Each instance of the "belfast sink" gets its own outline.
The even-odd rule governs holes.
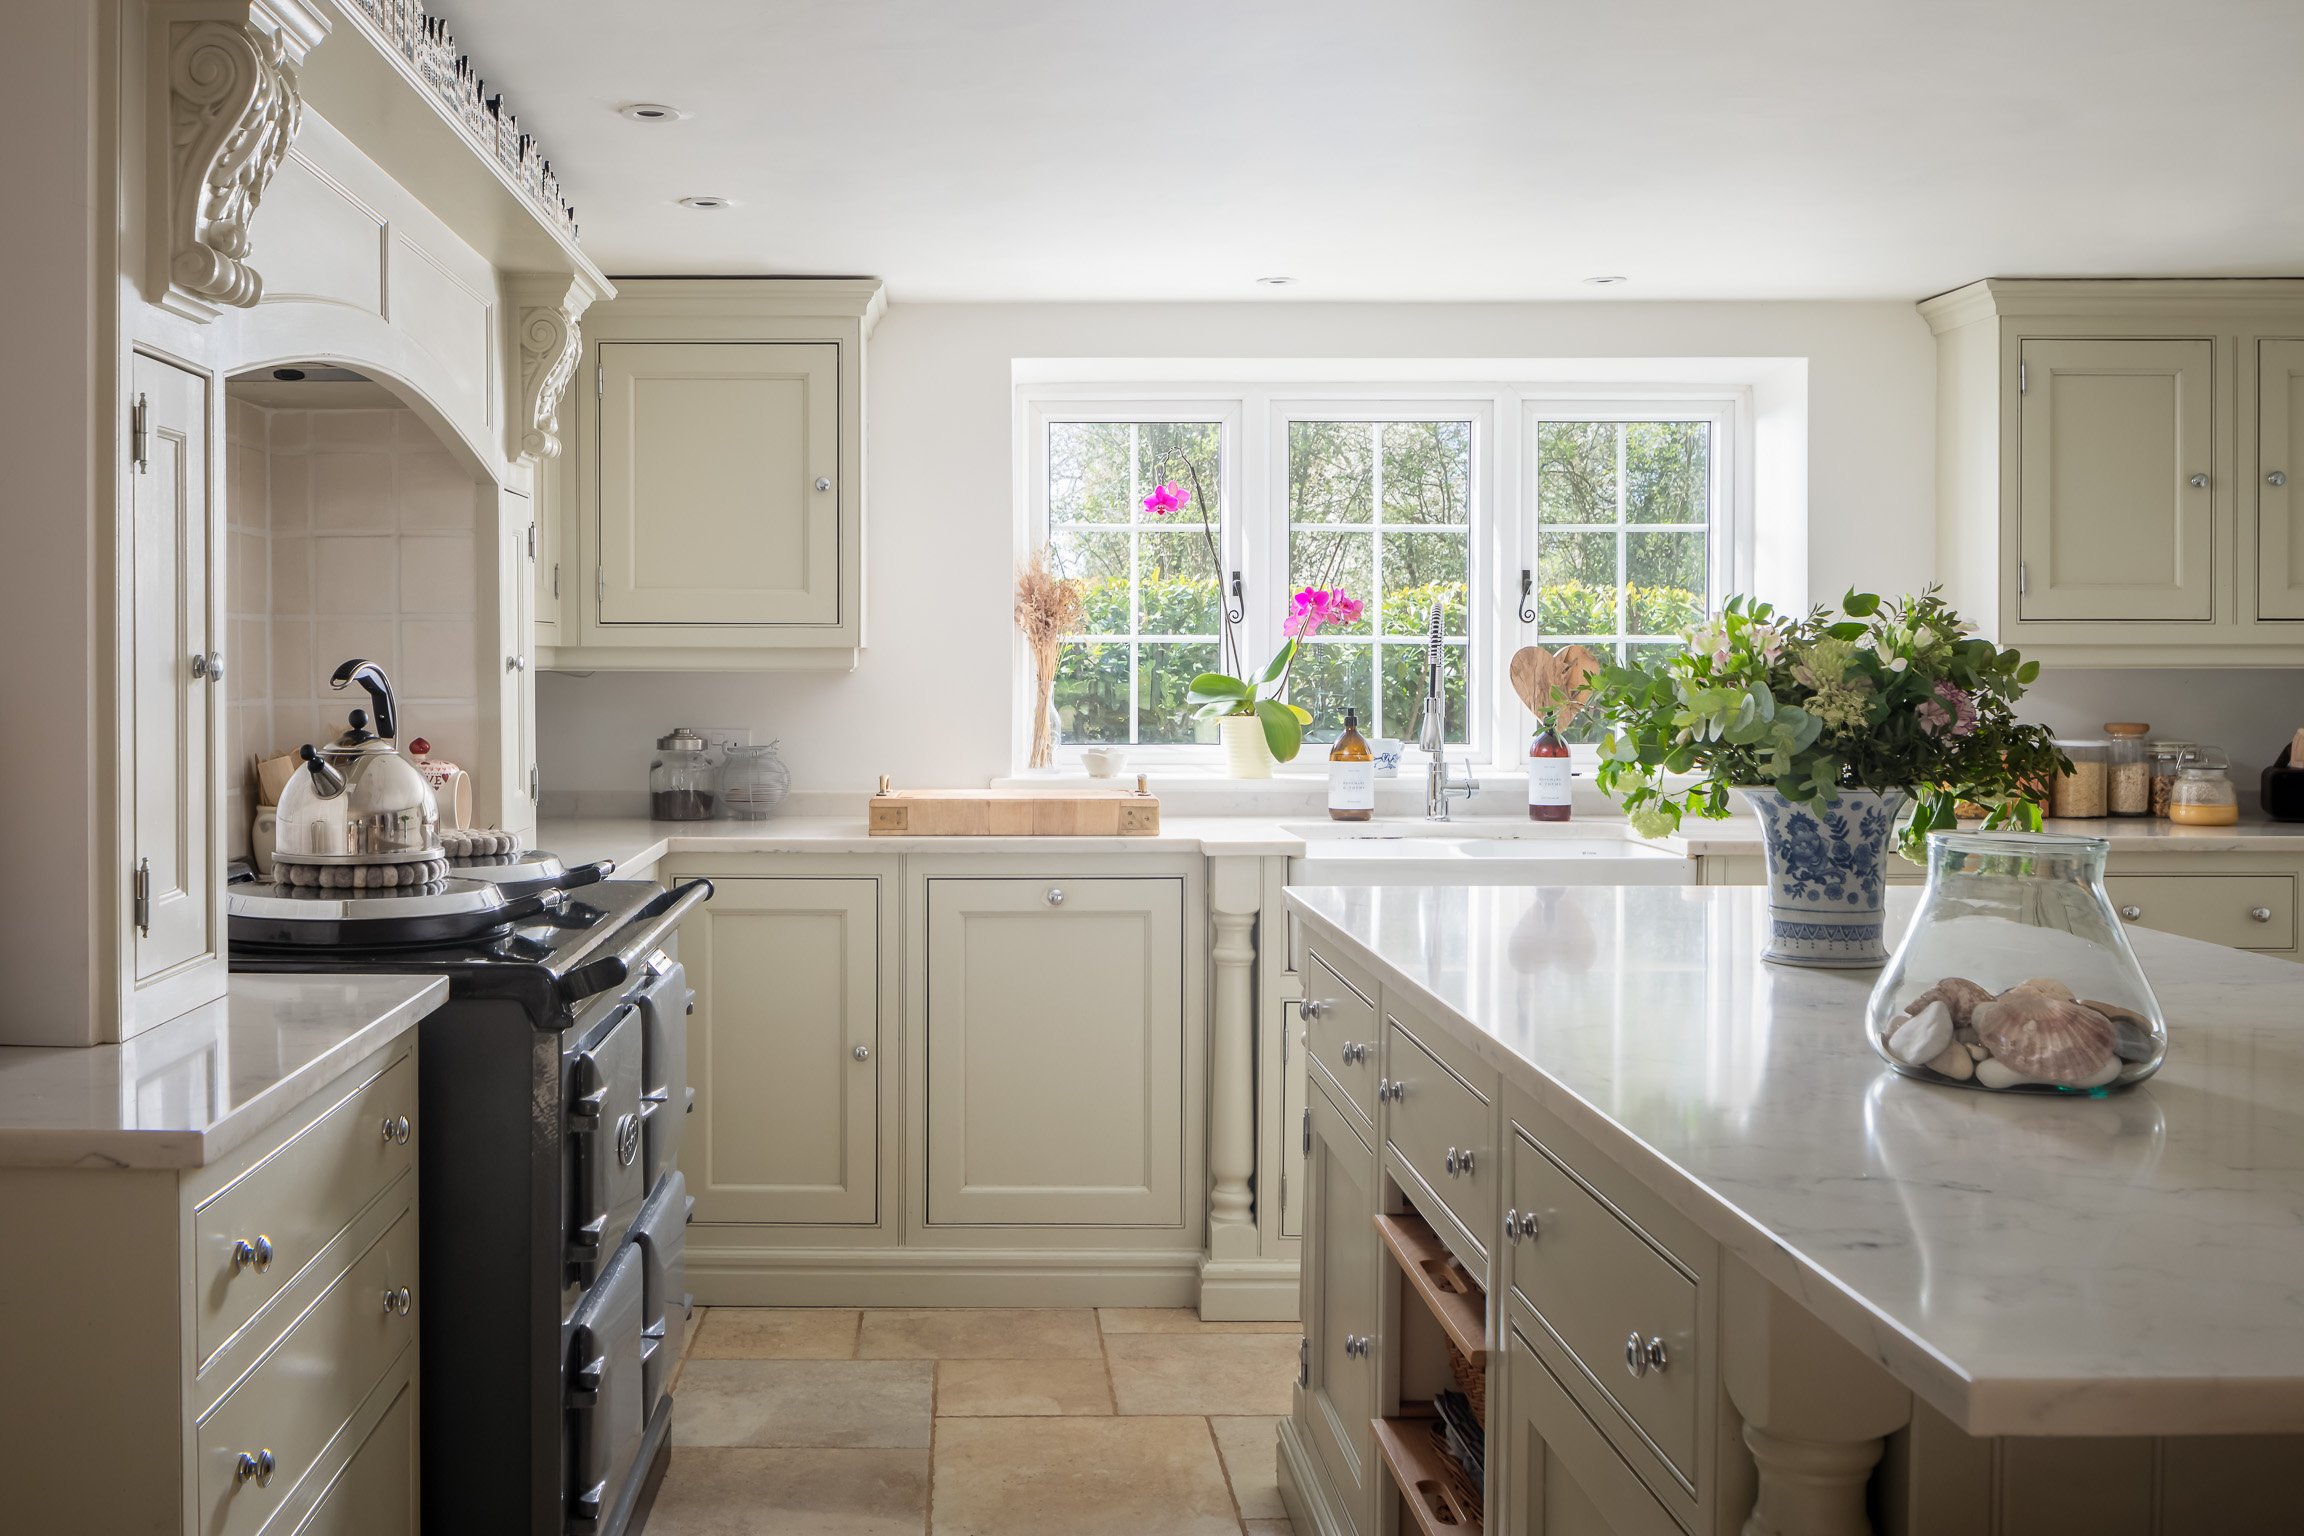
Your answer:
[[[1621,824],[1484,823],[1470,820],[1455,822],[1304,823],[1283,829],[1305,840],[1304,854],[1291,859],[1290,885],[1523,884],[1685,884],[1693,881],[1693,861],[1637,839]]]

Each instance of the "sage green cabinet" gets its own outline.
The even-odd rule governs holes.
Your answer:
[[[1308,1094],[1305,1227],[1301,1303],[1306,1342],[1305,1375],[1297,1400],[1298,1429],[1314,1452],[1338,1500],[1364,1536],[1375,1536],[1375,1493],[1384,1476],[1371,1429],[1378,1397],[1380,1243],[1374,1225],[1378,1194],[1378,1167],[1374,1148],[1316,1079]]]
[[[2257,618],[2267,621],[2304,621],[2304,479],[2304,365],[2304,339],[2262,338],[2257,345],[2258,437],[2252,494],[2257,512],[2255,528]]]

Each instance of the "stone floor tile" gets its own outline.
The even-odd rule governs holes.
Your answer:
[[[1277,1417],[1214,1417],[1210,1422],[1238,1508],[1244,1520],[1287,1517],[1277,1484]]]
[[[937,1425],[932,1491],[935,1536],[1239,1536],[1238,1520],[1206,1422],[1198,1418],[943,1419]]]
[[[1288,1518],[1272,1519],[1247,1519],[1243,1521],[1244,1536],[1294,1536],[1295,1529]]]
[[[696,1329],[689,1353],[698,1359],[853,1359],[861,1313],[853,1309],[719,1308],[711,1309],[702,1326]]]
[[[1205,1322],[1191,1309],[1101,1308],[1098,1313],[1101,1328],[1106,1335],[1175,1334],[1197,1335],[1212,1334],[1285,1334],[1293,1337],[1302,1333],[1302,1324],[1292,1321],[1270,1322]]]
[[[1113,1404],[1105,1364],[1100,1360],[946,1360],[937,1364],[935,1410],[939,1417],[1002,1417],[1112,1414]]]
[[[924,1448],[930,1444],[933,1403],[933,1365],[924,1361],[698,1360],[688,1360],[683,1370],[674,1427],[675,1446],[738,1446],[762,1448]]]
[[[1093,1359],[1101,1354],[1101,1342],[1093,1312],[1088,1309],[869,1309],[864,1311],[857,1355],[858,1359]]]
[[[1298,1359],[1297,1339],[1275,1335],[1199,1337],[1184,1335],[1109,1336],[1105,1341],[1117,1411],[1124,1415],[1278,1416],[1289,1412]]]
[[[774,1449],[684,1447],[676,1449],[647,1526],[648,1536],[903,1536],[921,1536],[927,1525],[929,1454],[925,1449]]]

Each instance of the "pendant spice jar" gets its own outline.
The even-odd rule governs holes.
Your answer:
[[[1868,1001],[1866,1034],[1875,1051],[1899,1074],[1929,1082],[1995,1091],[2095,1095],[2137,1083],[2157,1072],[2166,1052],[2166,1024],[2102,883],[2108,844],[2103,839],[2046,834],[1936,832],[1929,837],[1928,883],[1912,923]]]

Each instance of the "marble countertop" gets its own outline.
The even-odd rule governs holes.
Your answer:
[[[447,1000],[447,980],[412,976],[312,976],[233,975],[225,998],[117,1044],[83,1048],[0,1047],[0,1167],[186,1169],[211,1164],[252,1137],[332,1076],[392,1041]]]
[[[1346,945],[1502,1073],[1972,1434],[2106,1434],[2304,1432],[2304,967],[2144,930],[2130,936],[2171,1024],[2164,1069],[2139,1088],[2099,1100],[2003,1096],[1901,1080],[1885,1069],[1862,1039],[1862,1009],[1876,973],[1795,970],[1761,963],[1762,892],[1738,887],[1394,888],[1291,889],[1287,899],[1315,934]],[[1909,921],[1918,892],[1889,892],[1891,938]]]

